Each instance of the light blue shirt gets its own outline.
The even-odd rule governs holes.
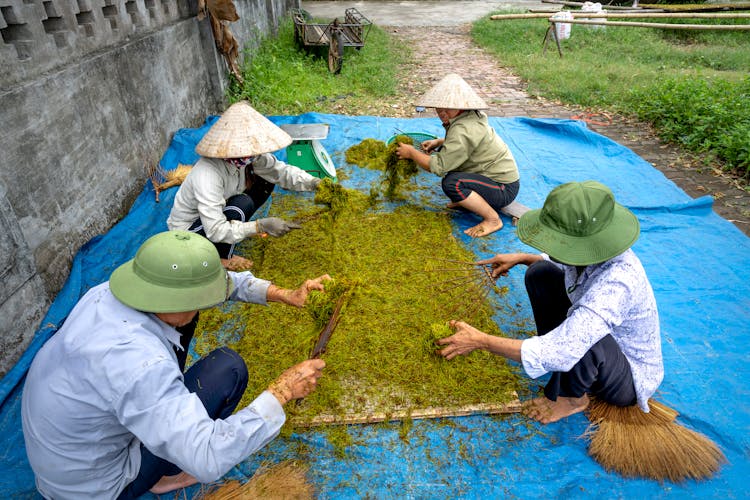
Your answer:
[[[593,345],[608,334],[612,335],[630,364],[639,406],[645,412],[649,412],[648,401],[660,384],[664,376],[658,313],[652,288],[640,261],[632,250],[628,249],[623,253],[603,263],[587,266],[579,277],[575,266],[557,264],[565,271],[565,285],[572,305],[568,311],[566,320],[559,326],[545,335],[533,337],[523,341],[521,352],[523,368],[530,377],[536,378],[548,372],[565,372],[570,370]]]
[[[60,329],[37,353],[26,377],[22,400],[22,424],[28,458],[36,476],[37,489],[47,498],[115,498],[137,475],[141,464],[140,443],[156,455],[166,459],[204,483],[217,480],[234,466],[265,445],[277,435],[285,420],[285,414],[278,400],[266,390],[246,408],[223,420],[211,420],[197,396],[186,389],[173,347],[180,346],[178,331],[151,314],[134,310],[119,302],[105,283],[91,289],[81,298]],[[256,278],[249,272],[230,274],[236,288],[229,299],[265,305],[270,282]]]

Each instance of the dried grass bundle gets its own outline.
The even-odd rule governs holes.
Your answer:
[[[651,413],[645,413],[636,406],[618,407],[601,401],[593,400],[586,412],[591,424],[585,435],[590,439],[589,454],[607,470],[616,472],[626,477],[636,477],[681,482],[687,479],[701,480],[712,476],[726,460],[718,446],[705,436],[686,428],[674,421],[678,413],[674,410],[653,400],[649,402]]]
[[[267,468],[261,467],[248,482],[243,484],[235,480],[213,487],[204,494],[198,496],[198,500],[246,500],[261,499],[306,500],[314,498],[314,489],[305,476],[309,467],[297,461],[288,460]]]

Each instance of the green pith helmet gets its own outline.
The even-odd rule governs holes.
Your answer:
[[[184,312],[202,309],[213,306],[226,300],[233,289],[233,284],[222,265],[217,251],[213,244],[203,236],[185,231],[169,231],[154,235],[142,244],[135,257],[117,268],[110,277],[110,289],[117,299],[126,305],[140,311],[158,313]]]
[[[593,181],[567,183],[559,186],[550,192],[545,201],[542,209],[532,210],[524,214],[518,221],[518,237],[525,243],[547,254],[554,259],[567,265],[584,266],[604,262],[627,250],[637,240],[640,230],[639,223],[635,215],[629,210],[616,202],[610,189],[601,183]]]

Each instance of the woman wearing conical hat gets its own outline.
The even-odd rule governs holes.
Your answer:
[[[235,245],[251,235],[264,234],[280,236],[301,226],[276,217],[249,220],[251,216],[264,204],[277,184],[285,189],[295,191],[314,191],[321,180],[301,169],[278,160],[270,153],[286,147],[293,141],[289,135],[255,110],[244,100],[230,106],[204,136],[194,149],[201,157],[191,170],[177,193],[167,223],[170,230],[186,230],[206,236],[215,245],[226,268],[233,270],[247,269],[251,262],[233,254]]]
[[[489,124],[487,115],[482,110],[489,107],[461,77],[455,74],[449,74],[423,96],[418,105],[425,107],[433,107],[446,128],[445,138],[424,141],[421,145],[423,152],[407,144],[400,144],[396,153],[402,158],[411,159],[422,168],[442,177],[442,189],[451,201],[447,207],[463,209],[474,213],[483,219],[480,223],[464,231],[470,237],[486,236],[502,228],[503,224],[499,214],[501,209],[513,202],[519,191],[519,172],[513,156],[508,147]]]

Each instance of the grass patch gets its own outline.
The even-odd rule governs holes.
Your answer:
[[[561,41],[563,57],[558,57],[553,43],[543,55],[541,46],[548,24],[545,19],[492,21],[488,17],[473,24],[472,35],[475,41],[497,57],[499,61],[529,83],[529,93],[588,108],[608,109],[652,122],[663,138],[680,144],[694,151],[709,153],[745,177],[750,174],[750,153],[747,145],[750,140],[750,38],[745,31],[685,31],[629,27],[610,27],[600,30],[573,24],[571,39]],[[709,23],[713,20],[671,20],[680,23],[696,22]],[[739,19],[732,21],[743,25],[747,20]]]
[[[307,112],[366,111],[371,103],[390,97],[395,97],[398,82],[397,69],[406,59],[408,51],[376,25],[372,25],[363,47],[359,50],[353,47],[345,47],[343,67],[340,75],[333,75],[327,70],[327,47],[317,48],[311,53],[298,49],[294,41],[294,25],[291,18],[285,18],[280,26],[277,37],[265,39],[252,55],[247,55],[241,70],[244,80],[244,85],[233,84],[229,91],[229,101],[248,100],[255,109],[266,115],[293,115]]]

